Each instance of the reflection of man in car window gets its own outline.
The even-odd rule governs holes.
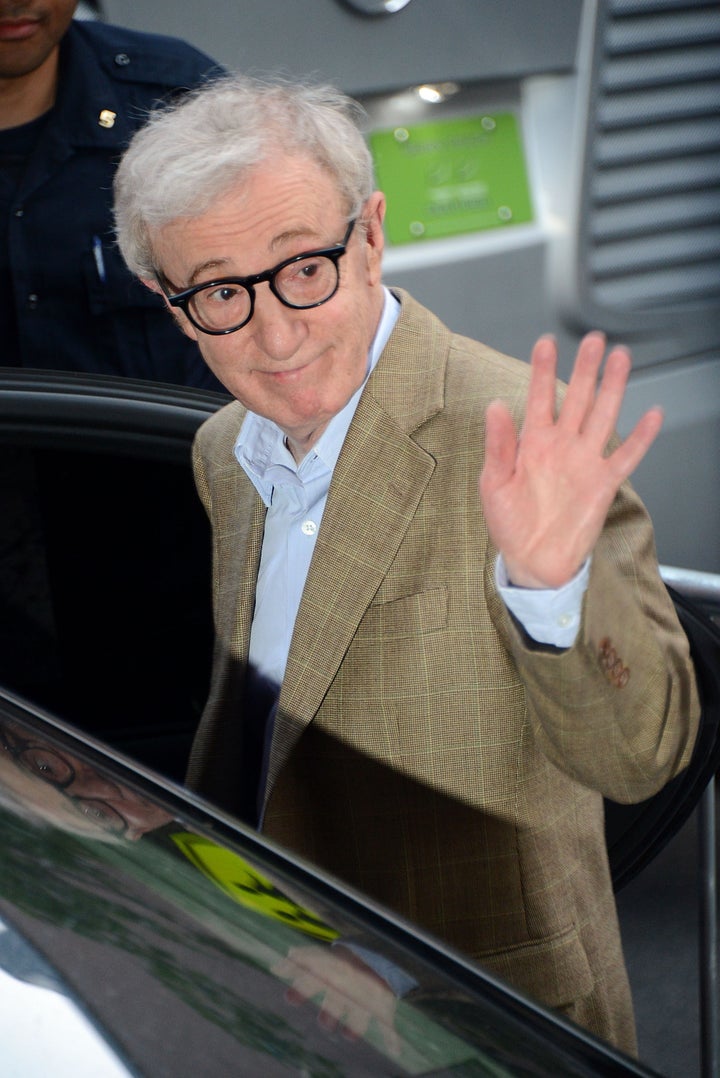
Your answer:
[[[135,840],[170,821],[172,817],[157,805],[78,758],[39,739],[28,738],[17,728],[7,723],[0,726],[0,784],[3,794],[21,802],[38,815],[77,834],[92,837]]]
[[[39,818],[59,829],[83,838],[133,842],[162,829],[162,847],[176,852],[230,901],[258,915],[262,920],[292,932],[279,935],[275,951],[272,929],[257,954],[276,976],[291,983],[286,992],[287,1003],[297,1005],[315,996],[319,1007],[318,1022],[329,1031],[340,1029],[349,1036],[363,1036],[374,1019],[380,1031],[380,1042],[393,1054],[400,1052],[400,1042],[393,1026],[398,993],[356,956],[353,943],[342,941],[340,932],[300,901],[292,898],[244,858],[206,837],[185,830],[169,813],[104,770],[6,720],[0,727],[0,804],[31,818]],[[374,961],[379,962],[404,984],[415,984],[391,963],[373,954]]]

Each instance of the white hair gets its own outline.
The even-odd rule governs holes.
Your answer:
[[[332,176],[347,207],[348,219],[356,215],[374,189],[372,158],[360,128],[363,111],[359,104],[332,86],[303,84],[233,75],[219,78],[184,96],[178,103],[157,108],[132,139],[118,167],[114,183],[116,231],[119,247],[130,269],[143,279],[153,277],[157,271],[152,248],[152,233],[176,218],[201,216],[219,195],[241,181],[254,166],[280,153],[308,156]]]

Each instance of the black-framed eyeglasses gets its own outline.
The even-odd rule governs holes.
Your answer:
[[[117,837],[125,836],[128,828],[127,822],[115,808],[102,799],[83,797],[71,794],[67,791],[77,777],[74,765],[55,749],[41,743],[21,738],[13,730],[10,741],[8,732],[0,726],[0,744],[12,756],[20,768],[59,791],[80,815],[104,832]]]
[[[210,335],[224,335],[237,331],[247,324],[253,316],[255,300],[255,286],[266,281],[272,292],[281,303],[289,308],[302,310],[320,306],[332,298],[339,288],[339,260],[345,253],[356,219],[349,221],[342,243],[330,247],[301,253],[283,261],[271,269],[248,277],[226,277],[202,283],[174,294],[168,291],[169,283],[158,273],[158,280],[169,304],[182,310],[196,329]]]

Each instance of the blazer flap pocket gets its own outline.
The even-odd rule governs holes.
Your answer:
[[[383,636],[411,636],[424,632],[444,628],[447,623],[447,609],[448,605],[447,592],[444,587],[437,587],[426,591],[383,602],[377,602],[370,606],[363,620],[363,628]]]
[[[585,949],[574,926],[562,933],[500,953],[478,957],[481,964],[506,979],[515,987],[535,999],[542,999],[548,1006],[563,1007],[588,996],[593,990],[594,980]]]

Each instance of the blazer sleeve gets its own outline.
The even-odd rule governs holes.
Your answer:
[[[501,603],[498,628],[512,654],[525,685],[528,717],[541,749],[556,766],[580,782],[623,804],[641,801],[653,794],[689,763],[697,732],[700,709],[690,647],[658,570],[652,526],[643,505],[628,483],[624,485],[614,502],[592,558],[589,585],[584,598],[581,624],[574,646],[564,651],[534,644]]]

